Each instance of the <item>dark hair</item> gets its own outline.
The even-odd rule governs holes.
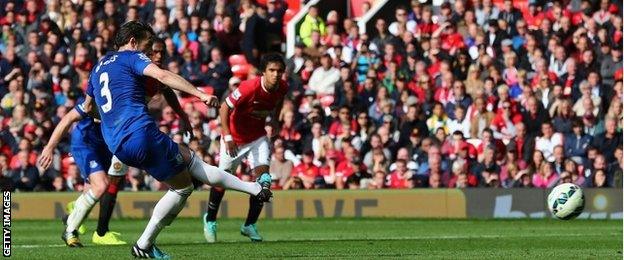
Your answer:
[[[157,37],[153,37],[153,44],[159,44],[163,46],[165,46],[165,41],[162,39]]]
[[[266,68],[266,66],[270,63],[277,63],[281,65],[284,69],[286,67],[284,59],[282,55],[277,53],[270,53],[262,56],[260,66],[261,71],[264,72]]]
[[[152,28],[148,25],[141,22],[135,21],[130,21],[123,24],[115,37],[114,42],[115,48],[118,49],[122,46],[127,44],[131,38],[135,38],[135,40],[139,42],[145,40],[152,38],[155,34]]]

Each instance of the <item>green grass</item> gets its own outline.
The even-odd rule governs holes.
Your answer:
[[[519,258],[551,259],[555,258],[610,259],[622,259],[622,221],[577,220],[571,221],[546,220],[425,220],[403,219],[308,219],[286,220],[261,220],[259,224],[260,233],[266,238],[264,243],[252,243],[238,233],[241,220],[223,220],[219,222],[219,243],[209,245],[204,243],[201,222],[197,219],[179,219],[162,232],[158,240],[159,247],[176,259],[258,259],[308,258],[323,259],[332,258],[336,259],[349,258],[353,259],[440,258],[450,259],[465,258],[477,259],[490,258],[500,259]],[[81,238],[86,248],[66,248],[60,239],[61,221],[13,221],[12,226],[13,258],[30,259],[130,259],[130,246],[95,246],[91,244],[91,236],[96,225],[96,221],[88,221],[87,226],[90,231]],[[127,241],[135,242],[148,220],[126,220],[112,220],[111,229],[121,232]]]

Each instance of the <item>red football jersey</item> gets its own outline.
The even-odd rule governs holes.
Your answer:
[[[267,134],[264,127],[266,118],[271,115],[279,102],[286,96],[288,88],[285,81],[280,80],[278,89],[272,92],[268,92],[262,85],[262,76],[254,79],[243,81],[238,88],[234,91],[226,98],[225,103],[233,110],[230,114],[229,128],[234,141],[238,145],[250,143]]]

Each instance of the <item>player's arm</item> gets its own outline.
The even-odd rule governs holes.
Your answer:
[[[142,74],[151,77],[157,80],[163,84],[169,87],[189,94],[197,97],[209,106],[216,107],[218,106],[218,98],[200,91],[182,77],[174,73],[167,70],[160,69],[157,65],[151,63],[145,67]]]
[[[283,105],[283,99],[280,99],[276,105],[276,107],[274,111],[273,112],[272,120],[271,121],[271,125],[273,126],[274,132],[273,130],[274,135],[277,135],[280,131],[279,117],[282,111]]]
[[[50,166],[52,161],[54,149],[57,147],[61,140],[67,133],[74,122],[81,120],[86,113],[84,111],[80,111],[80,106],[69,111],[61,120],[55,128],[47,144],[44,148],[39,158],[39,163],[42,168],[46,171]]]
[[[83,109],[77,112],[82,112],[85,114],[81,116],[83,117],[87,117],[86,116],[97,119],[101,119],[100,116],[99,112],[94,104],[94,100],[91,96],[87,95],[81,106],[82,106],[81,109]]]
[[[232,138],[231,133],[229,126],[230,117],[231,109],[232,109],[226,98],[226,102],[223,102],[219,110],[219,116],[221,120],[221,126],[222,136],[223,140],[226,145],[226,150],[229,156],[234,157],[237,155],[237,147],[235,143]]]
[[[161,90],[164,97],[168,104],[177,114],[180,118],[182,126],[182,130],[185,132],[184,137],[189,139],[192,138],[192,130],[188,115],[184,112],[182,108],[176,95],[171,88],[163,87]]]

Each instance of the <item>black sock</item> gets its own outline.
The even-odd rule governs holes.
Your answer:
[[[123,184],[123,177],[111,177],[111,180],[109,186],[100,199],[100,209],[98,221],[97,232],[98,236],[104,236],[109,230],[109,224],[114,208],[116,201],[118,190]]]
[[[262,210],[263,206],[263,202],[259,200],[256,196],[250,196],[249,203],[249,209],[247,218],[244,226],[248,226],[256,223]]]
[[[208,221],[212,222],[216,221],[217,214],[222,200],[225,193],[225,190],[212,187],[210,191],[208,207],[207,208],[207,212],[206,221]]]

